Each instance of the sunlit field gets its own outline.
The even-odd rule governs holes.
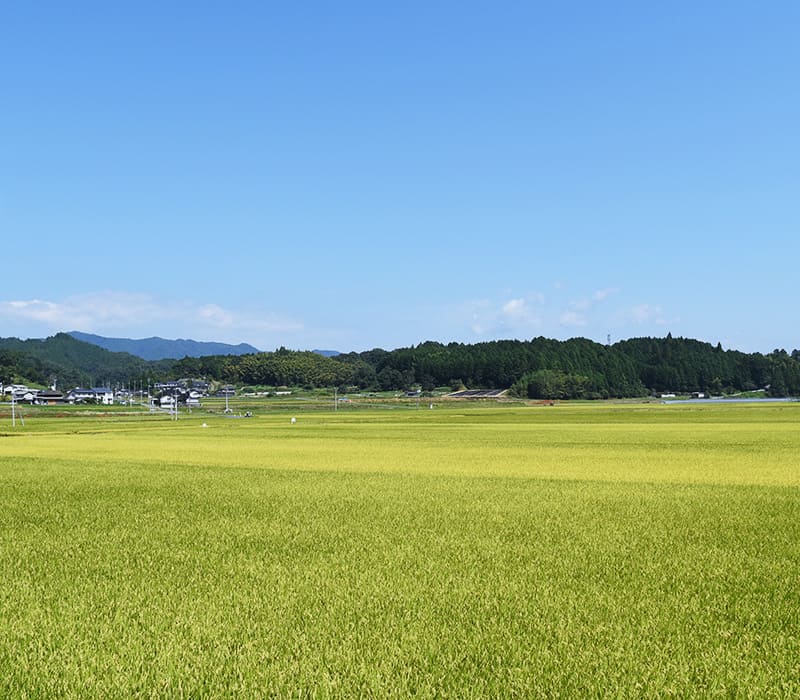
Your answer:
[[[12,429],[9,411],[0,412],[0,696],[5,697],[528,697],[800,696],[800,403],[774,405],[583,405],[487,407],[399,405],[392,410],[294,411],[255,408],[250,419],[197,411],[179,416],[39,409]]]

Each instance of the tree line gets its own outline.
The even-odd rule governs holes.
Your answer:
[[[642,396],[655,392],[702,392],[720,394],[764,389],[771,396],[800,395],[800,351],[777,350],[766,355],[723,350],[721,346],[669,335],[665,338],[636,338],[605,346],[581,337],[563,341],[540,337],[528,341],[504,340],[473,344],[429,342],[390,351],[378,349],[329,357],[280,348],[273,353],[205,358],[187,358],[177,361],[172,371],[183,376],[200,375],[226,382],[263,385],[336,386],[366,390],[405,390],[417,388],[427,392],[437,387],[510,389],[513,395],[530,398],[618,398]]]
[[[146,361],[125,353],[114,353],[62,334],[43,340],[0,339],[0,383],[27,382],[46,384],[56,375],[61,386],[105,382],[126,384],[184,378],[199,378],[238,385],[322,387],[381,391],[420,389],[426,392],[438,387],[463,388],[510,389],[513,395],[535,399],[636,397],[659,392],[728,394],[762,389],[770,396],[800,395],[800,351],[775,350],[767,354],[739,352],[692,339],[678,338],[634,338],[606,346],[581,337],[563,341],[541,337],[528,340],[500,340],[472,344],[428,342],[389,351],[378,349],[329,357],[308,351],[294,351],[282,347],[273,352],[183,358],[179,360]]]

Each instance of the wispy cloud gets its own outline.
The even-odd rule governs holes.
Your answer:
[[[569,300],[557,295],[547,299],[541,292],[532,292],[521,295],[507,294],[506,298],[474,300],[462,306],[461,315],[473,334],[486,337],[510,336],[515,337],[528,337],[543,333],[558,336],[572,332],[576,329],[588,329],[598,322],[598,316],[612,297],[620,291],[618,287],[605,287],[587,293],[583,296]]]
[[[619,290],[616,288],[606,288],[595,291],[591,296],[573,300],[568,303],[567,308],[562,311],[558,317],[558,321],[561,326],[571,328],[583,327],[589,325],[589,318],[595,308]]]
[[[623,312],[624,319],[637,325],[652,324],[664,326],[678,322],[680,319],[676,317],[668,318],[661,306],[652,304],[642,303],[633,306]]]
[[[653,321],[657,322],[661,319],[663,319],[663,312],[660,306],[655,306],[647,304],[638,304],[630,309],[629,313],[631,320],[640,324]]]
[[[535,330],[541,326],[542,322],[541,310],[544,303],[544,296],[538,293],[533,293],[522,297],[517,297],[498,302],[485,299],[469,302],[464,306],[471,330],[477,335],[504,333],[525,335]]]
[[[144,294],[116,292],[105,292],[67,297],[58,301],[37,299],[0,301],[0,319],[11,322],[35,324],[46,332],[78,330],[103,334],[122,333],[129,335],[159,333],[173,337],[180,335],[208,336],[221,340],[240,340],[257,335],[281,332],[296,332],[303,329],[303,323],[269,311],[244,312],[224,308],[214,303],[200,304],[184,301],[166,301]],[[225,338],[218,337],[224,332]]]
[[[515,298],[507,301],[502,305],[500,314],[502,319],[509,323],[536,324],[540,321],[540,308],[544,303],[544,297],[540,294],[534,294],[527,297]]]
[[[36,299],[24,300],[0,301],[0,317],[11,320],[34,321],[50,327],[55,330],[69,330],[77,328],[95,330],[103,326],[122,327],[140,319],[162,320],[172,315],[170,308],[144,295],[114,293],[108,292],[89,295],[72,296],[58,301]]]
[[[595,301],[603,301],[612,295],[616,294],[620,290],[617,288],[608,288],[595,291],[593,297]]]
[[[559,315],[559,322],[562,326],[571,327],[582,327],[587,325],[587,320],[584,315],[575,310],[566,310]]]

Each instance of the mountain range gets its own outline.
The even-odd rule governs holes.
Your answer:
[[[214,355],[241,355],[261,352],[256,347],[245,343],[235,345],[217,342],[206,342],[187,339],[178,339],[172,340],[159,337],[152,337],[140,339],[120,338],[113,338],[75,331],[69,331],[69,335],[78,340],[92,344],[113,352],[125,352],[146,360],[179,359],[185,357],[200,357]]]

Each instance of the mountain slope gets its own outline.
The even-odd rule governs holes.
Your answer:
[[[93,344],[79,340],[66,333],[60,333],[48,338],[23,340],[15,338],[0,338],[0,353],[7,355],[8,376],[0,379],[7,382],[25,380],[45,384],[56,378],[59,387],[83,384],[124,383],[137,379],[160,377],[173,365],[173,360],[148,361],[128,353],[110,351]]]
[[[76,331],[72,331],[68,334],[77,339],[100,347],[113,352],[125,352],[146,360],[179,359],[185,357],[200,357],[214,355],[239,355],[257,353],[258,349],[250,345],[243,343],[236,345],[214,342],[205,342],[188,339],[181,339],[171,340],[158,337],[153,337],[141,339],[112,338]]]

